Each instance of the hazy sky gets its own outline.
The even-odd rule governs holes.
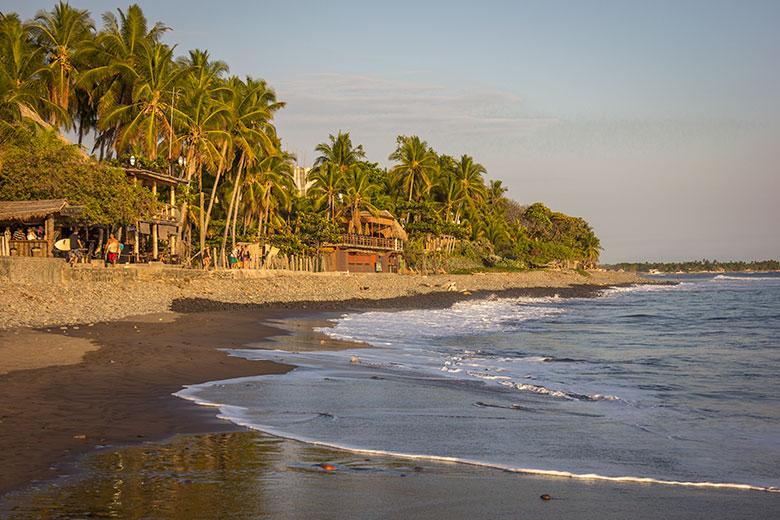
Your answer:
[[[523,204],[541,201],[554,210],[587,219],[603,242],[602,261],[780,259],[780,1],[625,1],[397,1],[227,2],[143,0],[139,2],[151,23],[161,21],[172,28],[164,41],[178,44],[177,55],[198,47],[229,64],[232,74],[266,79],[288,105],[275,119],[280,137],[302,164],[312,165],[315,145],[339,130],[349,132],[354,143],[362,143],[370,160],[386,165],[398,134],[419,135],[439,152],[455,155],[468,154],[488,169],[488,179],[502,179],[510,197]],[[0,10],[31,18],[39,8],[51,9],[55,2],[0,0]],[[102,12],[129,5],[121,1],[72,1],[73,6],[89,9],[99,26]]]

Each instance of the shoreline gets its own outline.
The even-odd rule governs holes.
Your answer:
[[[0,495],[23,488],[36,481],[50,479],[87,452],[165,439],[179,434],[236,431],[242,428],[217,418],[212,411],[172,396],[186,385],[231,378],[288,372],[295,367],[269,362],[260,362],[231,357],[221,349],[246,348],[246,344],[273,341],[273,337],[290,335],[289,331],[274,327],[272,321],[314,315],[324,311],[348,311],[371,308],[420,308],[445,307],[466,299],[527,296],[594,297],[609,286],[602,284],[579,284],[547,282],[548,286],[534,287],[531,279],[525,287],[505,287],[518,276],[458,280],[464,289],[451,291],[451,280],[420,277],[414,280],[426,291],[383,299],[359,297],[367,289],[359,288],[352,298],[332,299],[302,299],[311,293],[299,293],[284,302],[263,302],[219,301],[187,296],[171,301],[170,312],[92,323],[87,318],[77,326],[0,329],[0,367],[12,367],[12,358],[27,357],[31,347],[70,352],[70,358],[61,360],[45,355],[28,366],[0,371],[0,383],[5,391],[0,397],[0,467],[15,469],[0,472]]]

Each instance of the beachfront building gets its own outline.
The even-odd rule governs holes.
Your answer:
[[[384,209],[375,216],[367,211],[362,211],[360,215],[361,229],[362,233],[343,233],[341,243],[327,244],[322,248],[324,271],[370,272],[383,272],[398,273],[405,243],[408,238],[403,228],[393,215]]]
[[[66,199],[55,199],[51,200],[13,201],[0,201],[0,256],[37,257],[52,257],[54,253],[54,245],[57,240],[66,236],[62,228],[72,228],[72,217],[78,217],[81,213],[81,207],[69,205]]]
[[[155,196],[165,198],[161,211],[147,219],[138,221],[135,225],[124,227],[121,234],[124,238],[125,245],[131,248],[127,250],[135,262],[144,261],[155,261],[161,259],[161,241],[168,243],[163,255],[169,263],[177,261],[180,253],[177,241],[181,239],[180,218],[180,212],[176,205],[175,189],[178,185],[188,183],[185,179],[143,169],[132,168],[125,168],[125,172],[133,181],[151,189]],[[124,239],[118,237],[121,242]]]

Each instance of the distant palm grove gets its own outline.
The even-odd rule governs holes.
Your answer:
[[[303,183],[295,181],[295,157],[286,152],[273,124],[274,115],[286,106],[263,79],[231,77],[228,65],[197,48],[177,57],[174,48],[160,41],[169,28],[160,22],[150,25],[138,4],[103,14],[99,28],[88,11],[60,2],[50,11],[42,11],[26,22],[13,13],[0,13],[0,200],[62,198],[86,206],[85,223],[124,225],[153,212],[158,201],[144,190],[134,189],[119,168],[134,166],[187,179],[177,190],[185,242],[191,256],[209,246],[222,251],[237,241],[269,242],[288,254],[310,255],[345,232],[361,234],[361,213],[387,210],[400,220],[409,236],[405,251],[408,267],[452,270],[484,267],[518,269],[548,265],[595,266],[601,249],[599,240],[585,220],[549,210],[542,202],[524,206],[506,197],[501,180],[485,182],[486,168],[465,153],[455,157],[436,152],[421,136],[399,135],[387,169],[369,160],[350,134],[336,129],[315,148],[316,160]],[[60,132],[75,136],[80,149],[63,142]],[[435,246],[440,237],[450,238],[445,252]],[[88,142],[92,160],[79,150]]]

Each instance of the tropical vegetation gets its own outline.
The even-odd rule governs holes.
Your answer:
[[[678,262],[626,262],[599,266],[605,269],[612,270],[621,270],[631,272],[646,272],[655,271],[665,273],[691,273],[724,271],[729,272],[755,272],[780,271],[780,264],[777,260],[747,261],[724,261],[703,259],[694,261]]]
[[[361,233],[361,213],[387,210],[401,219],[409,235],[406,254],[410,267],[469,268],[486,265],[509,270],[552,265],[595,266],[602,248],[598,238],[585,220],[553,211],[540,203],[524,206],[506,197],[502,181],[486,181],[487,169],[468,153],[452,156],[438,152],[418,135],[399,135],[387,168],[369,160],[361,144],[354,144],[349,133],[340,130],[315,147],[316,158],[306,186],[294,184],[295,157],[283,151],[282,141],[273,125],[274,115],[285,106],[268,83],[259,78],[230,76],[228,65],[199,48],[177,57],[176,48],[161,41],[169,28],[161,22],[150,24],[138,4],[102,14],[100,28],[86,12],[61,1],[50,11],[40,11],[32,20],[22,21],[17,15],[0,13],[0,135],[4,148],[24,140],[18,137],[71,131],[81,146],[90,141],[91,168],[107,179],[116,177],[114,166],[127,167],[132,156],[136,166],[174,175],[189,180],[179,192],[181,227],[190,231],[182,237],[193,255],[205,247],[217,247],[223,252],[240,240],[264,240],[295,254],[315,254],[320,244],[338,240],[338,232]],[[148,201],[132,199],[133,212],[106,217],[105,223],[121,223],[151,210]],[[44,191],[19,191],[19,182],[0,181],[0,198],[31,197]],[[0,176],[13,175],[8,153],[0,152]],[[458,245],[442,251],[435,239],[446,235]],[[52,138],[35,137],[35,145],[53,149]],[[60,174],[44,174],[62,185],[73,185]],[[84,203],[87,196],[68,191],[67,196]]]

